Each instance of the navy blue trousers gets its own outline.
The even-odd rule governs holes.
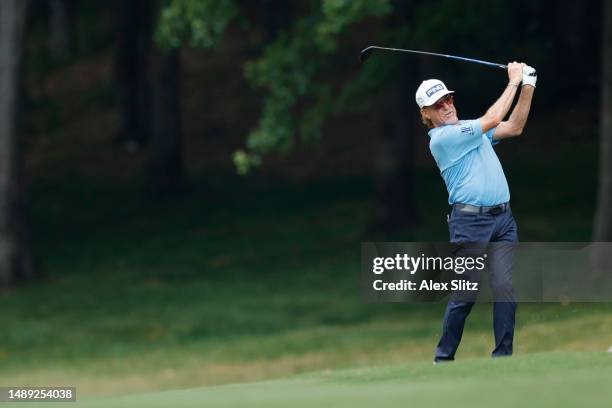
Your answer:
[[[449,221],[450,243],[457,244],[455,256],[479,256],[486,252],[490,283],[495,302],[493,309],[495,346],[492,357],[512,355],[515,323],[516,304],[512,287],[512,272],[515,248],[518,238],[517,226],[510,209],[497,214],[482,214],[460,211],[453,208]],[[435,351],[435,361],[453,360],[461,340],[466,319],[475,303],[477,293],[454,292],[451,296],[444,315],[442,335]],[[479,280],[479,276],[467,271],[464,276],[471,280]]]

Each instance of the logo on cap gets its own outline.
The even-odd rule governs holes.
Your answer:
[[[430,97],[437,92],[443,90],[444,88],[445,87],[441,84],[437,84],[427,90],[426,93],[427,96]]]

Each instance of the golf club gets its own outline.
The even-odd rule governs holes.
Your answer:
[[[469,58],[443,54],[412,50],[395,48],[384,47],[376,46],[369,46],[362,50],[360,54],[360,61],[363,63],[368,59],[373,52],[377,50],[399,52],[413,53],[418,54],[434,56],[442,57],[464,61],[476,63],[500,68],[506,70],[508,66],[501,64],[495,63]]]

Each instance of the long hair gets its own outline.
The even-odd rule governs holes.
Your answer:
[[[434,128],[433,122],[429,119],[424,116],[422,112],[420,112],[421,117],[421,121],[422,123],[428,130]]]

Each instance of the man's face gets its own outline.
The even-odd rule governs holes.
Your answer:
[[[458,118],[454,104],[454,99],[452,94],[448,94],[438,100],[433,105],[424,107],[421,110],[421,114],[433,123],[434,127],[438,127],[444,125],[454,124],[458,122]]]

